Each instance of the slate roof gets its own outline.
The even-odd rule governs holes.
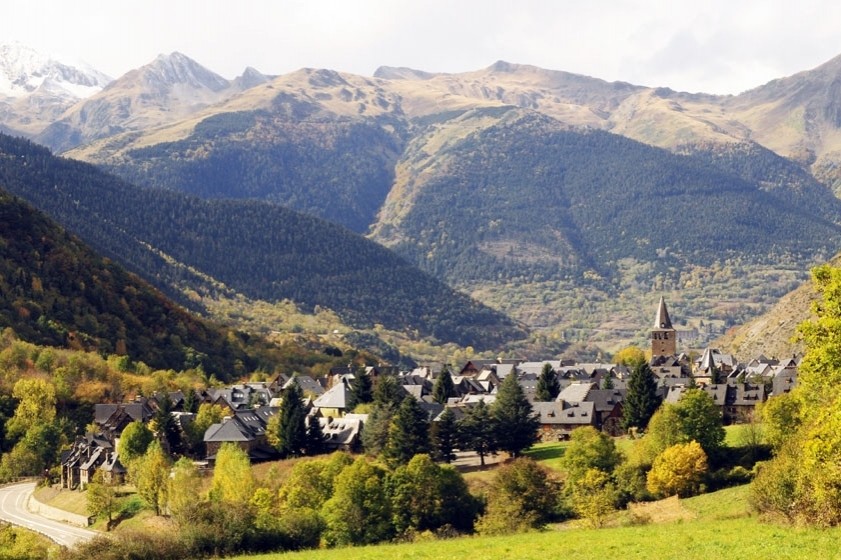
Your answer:
[[[345,409],[347,405],[348,395],[349,391],[345,383],[341,382],[336,384],[330,389],[317,398],[313,403],[313,406],[317,408],[324,408]]]
[[[566,387],[561,391],[555,401],[580,402],[585,402],[590,391],[597,388],[594,383],[572,383]]]
[[[539,415],[541,425],[589,425],[594,423],[595,419],[595,413],[594,402],[569,403],[564,401],[554,401],[552,402],[538,402],[532,403],[533,410]]]

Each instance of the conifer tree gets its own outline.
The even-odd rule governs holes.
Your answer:
[[[324,440],[324,434],[319,420],[320,419],[314,416],[309,416],[308,419],[306,434],[306,453],[309,455],[315,455],[321,453]]]
[[[550,363],[545,363],[543,367],[537,383],[535,397],[535,401],[546,402],[554,401],[560,392],[560,383],[556,373]]]
[[[373,402],[373,390],[372,381],[369,375],[365,372],[362,367],[355,373],[355,377],[350,386],[350,390],[348,396],[347,410],[352,411],[357,405]]]
[[[493,417],[489,407],[485,404],[484,400],[480,400],[476,405],[469,409],[467,413],[457,424],[459,435],[459,448],[476,452],[480,458],[480,464],[484,466],[486,456],[497,451],[496,431]]]
[[[404,399],[393,418],[388,430],[388,440],[382,454],[387,462],[391,467],[407,464],[415,454],[429,453],[429,428],[426,414],[413,396]]]
[[[457,444],[458,432],[457,424],[455,414],[451,408],[446,408],[437,421],[432,423],[431,430],[432,450],[436,460],[448,463],[454,460],[456,457],[454,450]]]
[[[622,426],[626,430],[634,427],[644,431],[654,413],[660,405],[660,399],[657,395],[657,384],[650,366],[644,362],[634,367],[627,385],[627,393],[623,405],[623,417]]]
[[[445,404],[448,398],[455,395],[455,389],[451,373],[447,367],[444,368],[434,383],[432,394],[434,400],[440,404]]]
[[[540,423],[517,378],[516,374],[511,373],[503,381],[498,390],[496,399],[491,410],[495,423],[497,443],[500,450],[508,452],[511,457],[518,457],[523,450],[528,448],[538,441]]]
[[[298,383],[293,381],[282,391],[282,404],[279,411],[275,434],[276,438],[275,445],[282,457],[299,456],[307,445],[307,431],[305,421],[306,413],[302,401],[302,393]]]
[[[157,436],[169,454],[179,454],[182,450],[182,440],[181,431],[175,418],[172,414],[174,406],[172,401],[168,393],[164,393],[163,398],[157,400],[158,406],[153,418]]]
[[[374,391],[373,401],[376,406],[391,405],[396,409],[407,395],[406,391],[400,385],[396,377],[389,375],[383,375],[378,378]]]

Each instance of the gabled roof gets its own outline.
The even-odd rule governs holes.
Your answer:
[[[340,382],[335,384],[333,387],[323,394],[318,397],[313,403],[313,407],[320,408],[344,409],[347,407],[348,389],[344,382]]]
[[[293,382],[297,384],[304,394],[311,394],[317,397],[325,393],[325,391],[321,384],[311,377],[306,375],[295,375],[281,386],[285,389]]]
[[[541,425],[589,425],[594,423],[595,412],[594,403],[590,402],[574,403],[569,403],[562,401],[554,401],[552,402],[538,402],[532,403],[532,407],[535,413],[539,416]]]
[[[596,389],[596,384],[592,383],[572,383],[566,387],[561,391],[555,401],[580,402],[588,401],[587,396],[590,391]]]

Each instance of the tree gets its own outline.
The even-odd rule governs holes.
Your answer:
[[[168,498],[170,466],[169,458],[158,441],[153,441],[143,456],[132,464],[133,476],[138,493],[148,505],[154,510],[156,515],[161,515],[166,506]]]
[[[396,410],[395,406],[391,404],[377,404],[372,410],[362,432],[361,439],[363,448],[368,455],[376,456],[381,453],[388,443],[389,429],[391,422]]]
[[[143,456],[154,438],[154,435],[143,422],[139,420],[135,420],[126,426],[120,438],[117,450],[120,462],[127,467],[136,459]]]
[[[635,346],[628,346],[618,351],[613,358],[613,362],[618,365],[622,365],[634,369],[639,365],[647,362],[645,352],[641,349]]]
[[[519,458],[498,469],[490,488],[486,512],[478,521],[477,528],[480,533],[485,535],[512,533],[524,530],[541,528],[557,514],[559,484],[553,480],[545,469],[529,458]]]
[[[273,444],[283,458],[301,455],[307,443],[306,412],[303,405],[301,389],[296,382],[292,382],[282,391],[282,402],[280,410],[276,416],[277,420],[272,422],[273,434]]]
[[[472,407],[468,409],[466,414],[457,424],[458,432],[459,448],[476,452],[480,458],[480,464],[484,466],[486,456],[497,451],[496,430],[493,417],[489,408],[482,399]]]
[[[383,452],[383,457],[391,467],[406,464],[415,454],[428,452],[430,447],[429,430],[427,415],[413,396],[409,396],[402,402],[389,427],[388,440]]]
[[[199,497],[202,491],[202,478],[192,460],[182,457],[174,464],[169,482],[169,510],[174,519],[182,526],[187,525],[195,519],[197,508],[203,507]]]
[[[355,545],[371,544],[390,539],[393,535],[390,502],[385,491],[385,471],[360,457],[338,475],[335,481],[333,496],[323,505],[322,514],[327,526],[323,536],[327,546]]]
[[[679,443],[685,443],[685,438],[681,425],[681,420],[676,405],[664,403],[655,413],[650,420],[645,436],[636,443],[635,447],[639,453],[638,462],[644,465],[650,466],[656,457],[662,453],[665,449]]]
[[[211,486],[210,495],[211,499],[217,502],[240,504],[247,504],[253,494],[255,483],[248,456],[240,447],[233,443],[227,442],[222,444],[216,455],[216,459]]]
[[[446,408],[437,421],[433,422],[430,431],[433,456],[437,460],[449,463],[456,458],[454,449],[457,445],[458,437],[458,428],[455,414],[451,408]]]
[[[518,457],[523,450],[530,447],[539,440],[539,433],[540,421],[525,395],[516,375],[512,373],[504,379],[498,390],[496,399],[491,409],[495,424],[498,449],[508,452],[511,457]]]
[[[38,378],[21,378],[15,384],[11,395],[18,401],[14,414],[6,425],[7,437],[14,439],[23,435],[32,427],[39,424],[51,424],[56,418],[56,394],[54,385],[48,381]]]
[[[827,264],[812,269],[812,278],[813,284],[821,297],[812,303],[814,318],[798,325],[798,336],[807,348],[798,370],[798,392],[804,406],[804,417],[811,417],[816,410],[834,401],[837,387],[841,386],[841,354],[838,350],[841,346],[841,269]]]
[[[376,386],[374,390],[374,399],[373,401],[375,406],[390,406],[395,410],[407,395],[407,393],[399,383],[396,377],[389,375],[382,375],[377,380]]]
[[[180,427],[172,413],[174,406],[168,393],[164,393],[162,397],[157,400],[158,406],[153,417],[152,422],[155,427],[155,431],[158,438],[165,446],[167,451],[171,454],[177,454],[182,452],[182,439]]]
[[[586,426],[572,431],[568,445],[561,460],[561,467],[568,472],[570,480],[576,480],[582,477],[588,470],[596,469],[609,474],[622,462],[622,455],[617,449],[612,438],[590,426]]]
[[[535,400],[541,402],[547,402],[554,401],[560,392],[560,383],[556,373],[549,362],[544,364],[537,382]]]
[[[802,405],[800,399],[792,393],[787,393],[770,398],[759,407],[759,414],[763,425],[765,440],[775,451],[779,451],[783,446],[802,425]]]
[[[206,454],[206,447],[204,441],[204,434],[211,425],[221,423],[226,413],[225,407],[215,404],[203,403],[198,406],[198,411],[195,418],[191,423],[187,424],[187,434],[189,450],[193,456],[203,458]]]
[[[113,513],[117,510],[118,501],[116,492],[114,485],[105,481],[102,469],[98,469],[94,474],[92,480],[87,487],[87,504],[88,514],[95,517],[106,516],[108,522],[106,526],[106,530],[110,529]]]
[[[715,456],[724,443],[725,433],[722,422],[722,413],[720,407],[715,403],[710,395],[700,389],[691,389],[685,392],[676,406],[680,423],[681,431],[684,437],[684,442],[695,441],[699,443],[708,456]]]
[[[348,396],[347,409],[351,411],[359,404],[365,404],[373,401],[373,391],[372,382],[370,376],[365,372],[364,368],[359,368],[355,374],[354,380],[350,383],[350,389]]]
[[[456,393],[451,373],[447,367],[444,367],[434,384],[432,394],[433,399],[440,404],[446,404],[447,400]]]
[[[648,364],[644,361],[637,363],[632,372],[627,387],[627,393],[623,405],[623,416],[622,425],[625,430],[636,428],[642,430],[646,429],[651,418],[661,403],[657,393],[657,384],[652,371]]]
[[[284,513],[291,510],[310,509],[316,511],[320,511],[326,501],[330,498],[333,493],[335,479],[345,468],[353,463],[353,459],[349,454],[342,452],[335,452],[327,458],[308,461],[296,462],[289,476],[284,482],[278,493],[280,510]]]
[[[307,416],[307,424],[305,448],[306,455],[316,455],[322,452],[325,437],[319,420],[320,419],[314,416]]]
[[[607,473],[598,469],[591,468],[585,471],[583,475],[573,482],[571,492],[573,508],[577,514],[595,528],[603,526],[606,519],[616,509],[615,505],[617,494],[615,486]]]
[[[647,488],[652,494],[663,497],[675,495],[682,497],[692,496],[698,492],[704,476],[707,472],[707,456],[699,443],[694,441],[682,444],[678,444],[668,448],[654,460],[652,467],[647,476]]]
[[[433,531],[445,525],[449,525],[464,531],[471,530],[477,509],[475,500],[470,494],[466,484],[460,474],[450,467],[442,467],[433,462],[427,454],[414,455],[407,465],[399,467],[387,477],[387,489],[391,502],[392,519],[394,527],[398,534],[407,535],[428,530]]]

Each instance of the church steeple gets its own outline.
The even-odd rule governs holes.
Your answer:
[[[669,356],[676,355],[676,331],[673,327],[664,299],[661,295],[659,302],[651,334],[652,356]]]
[[[656,329],[673,329],[664,298],[662,295],[659,301],[658,307],[653,326]]]

